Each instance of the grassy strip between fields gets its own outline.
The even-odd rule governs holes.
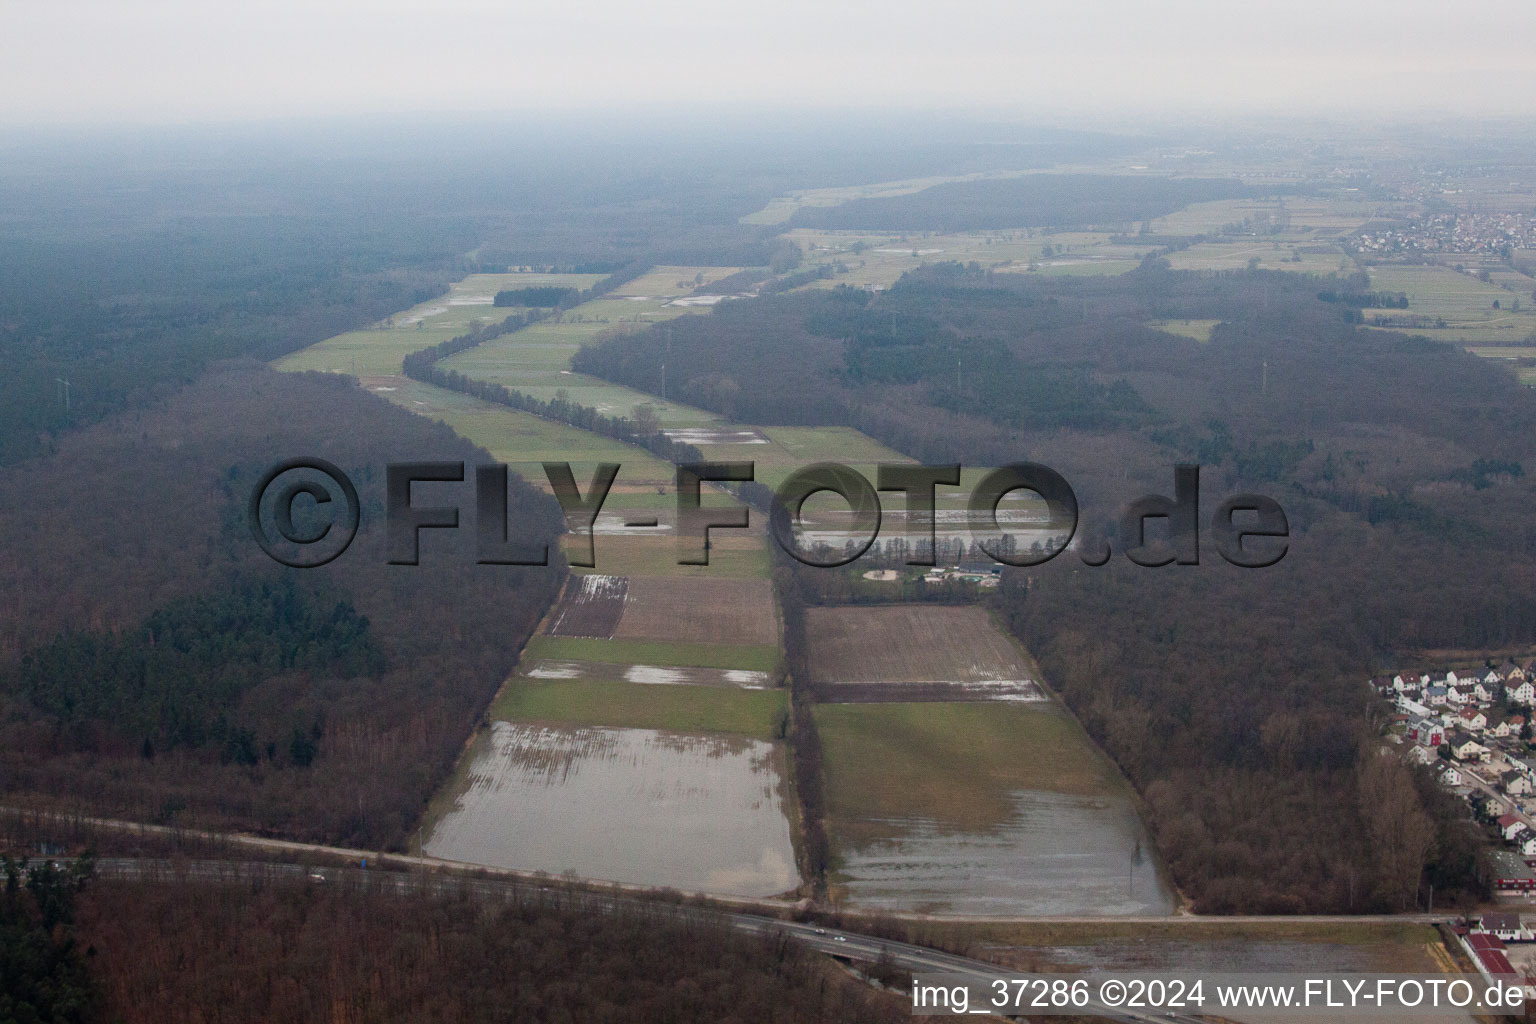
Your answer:
[[[701,643],[678,643],[663,641],[602,639],[579,637],[558,637],[541,635],[531,638],[525,649],[525,657],[597,662],[613,664],[739,669],[773,673],[781,660],[779,649],[773,645],[732,645]]]
[[[583,680],[538,680],[511,679],[490,706],[489,715],[494,720],[559,722],[568,724],[740,734],[767,741],[781,738],[787,705],[784,690],[752,690],[681,685],[654,685]]]

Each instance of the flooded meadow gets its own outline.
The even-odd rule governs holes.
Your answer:
[[[795,888],[799,882],[783,798],[781,755],[772,744],[740,737],[700,736],[647,730],[593,727],[562,728],[497,721],[477,742],[453,803],[430,830],[423,848],[427,855],[450,860],[643,885],[763,898]]]

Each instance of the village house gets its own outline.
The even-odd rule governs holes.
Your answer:
[[[1509,702],[1528,707],[1536,702],[1536,688],[1531,681],[1522,676],[1518,684],[1511,684],[1507,679],[1506,684],[1506,692]]]
[[[1438,748],[1444,741],[1444,729],[1440,724],[1429,719],[1425,718],[1412,722],[1408,727],[1406,735],[1408,740],[1433,748]]]
[[[1491,753],[1488,748],[1477,742],[1473,737],[1462,731],[1457,730],[1450,733],[1447,741],[1450,745],[1453,756],[1464,762],[1487,762],[1491,757]]]
[[[1524,773],[1514,769],[1499,774],[1499,788],[1504,792],[1512,796],[1519,796],[1528,795],[1534,790],[1531,781]]]
[[[1523,822],[1515,815],[1508,812],[1497,819],[1497,825],[1504,841],[1511,841],[1521,831],[1527,828]]]
[[[1523,922],[1520,913],[1512,911],[1486,912],[1481,916],[1480,925],[1482,929],[1493,934],[1503,942],[1527,942],[1536,941],[1536,931]]]
[[[1430,685],[1425,688],[1424,693],[1424,702],[1431,706],[1444,706],[1447,702],[1447,688],[1443,685]]]
[[[1458,717],[1458,723],[1459,727],[1472,733],[1481,733],[1487,725],[1487,717],[1482,711],[1472,707],[1462,709]]]

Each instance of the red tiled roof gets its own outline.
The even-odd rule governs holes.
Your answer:
[[[1513,967],[1504,954],[1495,950],[1479,951],[1478,957],[1491,975],[1512,975],[1516,973]]]

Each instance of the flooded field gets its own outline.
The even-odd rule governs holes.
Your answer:
[[[999,701],[1047,704],[1049,699],[1036,682],[1030,679],[1007,680],[902,682],[837,682],[816,684],[814,689],[817,702],[828,703],[915,702],[980,702]]]
[[[862,828],[889,832],[888,837],[845,845],[841,873],[847,901],[857,907],[977,916],[1072,915],[1134,916],[1172,913],[1175,903],[1154,865],[1150,844],[1128,799],[1080,796],[1025,790],[1014,794],[1012,818],[989,828],[964,830],[919,817],[881,819],[857,823]]]
[[[692,736],[644,729],[558,728],[495,722],[472,754],[467,776],[451,807],[432,828],[424,846],[426,855],[464,862],[560,874],[569,871],[588,878],[764,898],[799,885],[782,797],[779,755],[771,744],[745,738]]]
[[[617,679],[632,683],[650,685],[680,685],[726,687],[749,689],[768,689],[773,681],[769,673],[749,670],[664,666],[639,664],[620,665],[565,659],[536,659],[518,672],[527,678],[571,680],[584,679],[608,680]]]
[[[835,895],[852,906],[978,917],[1041,916],[1140,916],[1173,913],[1176,901],[1159,873],[1153,846],[1138,817],[1129,787],[1068,714],[1048,702],[868,703],[818,704],[814,712],[823,747],[829,836],[835,856]]]

